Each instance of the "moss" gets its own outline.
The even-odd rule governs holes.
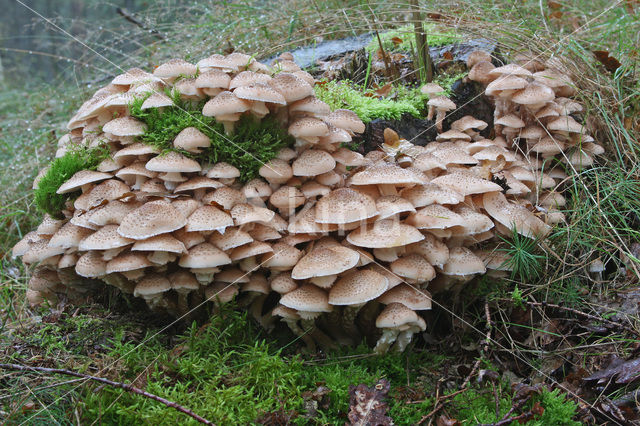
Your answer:
[[[63,156],[55,159],[50,165],[48,170],[39,182],[38,186],[34,192],[34,198],[36,205],[40,210],[49,214],[53,217],[59,218],[67,200],[77,197],[79,191],[63,194],[56,193],[59,187],[77,172],[83,170],[94,170],[101,161],[108,157],[109,153],[108,149],[105,145],[93,148],[88,148],[84,146],[76,146],[72,148]]]
[[[345,108],[350,109],[356,113],[365,124],[375,119],[399,119],[405,114],[409,114],[415,117],[420,117],[424,111],[428,98],[417,89],[395,88],[397,95],[395,100],[377,97],[375,92],[367,91],[363,92],[353,87],[352,83],[346,79],[341,81],[330,81],[315,86],[315,93],[317,97],[328,104],[332,109]]]
[[[407,25],[380,34],[380,38],[384,49],[388,52],[412,52],[415,48],[416,44],[415,39],[414,29],[412,25]],[[440,46],[457,42],[461,40],[461,36],[457,34],[452,30],[442,30],[434,24],[425,23],[424,27],[427,34],[427,39],[430,46]],[[379,48],[378,38],[374,36],[365,49],[370,53],[375,53]]]
[[[276,120],[268,116],[259,121],[250,116],[243,116],[236,126],[233,135],[225,135],[224,127],[213,118],[204,116],[201,112],[205,102],[194,103],[181,100],[176,92],[169,93],[177,105],[160,109],[155,108],[142,110],[141,105],[149,95],[138,98],[130,105],[130,112],[132,116],[146,123],[147,131],[139,137],[140,141],[151,145],[164,152],[177,151],[201,162],[214,162],[225,161],[237,167],[241,173],[240,180],[246,181],[256,177],[261,166],[275,157],[280,148],[294,144],[294,140]],[[195,127],[210,138],[211,146],[198,155],[174,148],[172,142],[179,132],[187,127]]]

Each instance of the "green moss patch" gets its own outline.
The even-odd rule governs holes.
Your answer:
[[[411,25],[407,25],[380,34],[380,39],[386,52],[414,52],[416,45],[414,27]],[[461,41],[462,37],[453,30],[445,30],[433,24],[425,23],[424,28],[426,33],[429,46],[440,46],[455,43]],[[375,53],[380,47],[377,37],[374,36],[366,48],[367,52],[371,53]]]
[[[67,200],[72,199],[78,196],[79,191],[72,192],[64,194],[57,194],[56,192],[61,185],[69,179],[77,172],[83,170],[94,170],[101,161],[108,157],[109,153],[108,149],[104,146],[92,148],[88,148],[84,146],[76,146],[71,149],[63,156],[55,159],[50,165],[48,170],[39,182],[37,189],[34,192],[34,199],[37,207],[41,210],[56,218],[61,218],[61,211],[64,207]]]
[[[340,81],[330,81],[315,86],[315,95],[330,106],[332,110],[340,108],[346,108],[354,111],[365,124],[377,118],[388,119],[399,119],[406,113],[419,118],[424,111],[429,98],[417,89],[408,89],[404,88],[397,91],[397,95],[395,100],[378,97],[374,92],[367,91],[363,92],[360,88],[355,88],[351,82],[347,80]]]
[[[246,181],[256,177],[261,166],[275,157],[280,149],[293,144],[294,140],[283,126],[274,119],[268,116],[260,120],[250,116],[244,116],[236,124],[234,133],[230,135],[225,134],[223,125],[211,117],[204,116],[201,112],[205,101],[197,103],[187,102],[180,99],[178,93],[170,93],[176,105],[160,109],[155,108],[142,110],[141,105],[149,95],[138,98],[130,105],[130,114],[147,124],[147,131],[138,139],[142,142],[149,144],[164,152],[177,151],[200,162],[227,162],[238,168],[241,173],[240,180]],[[178,133],[187,127],[195,127],[210,138],[211,146],[197,155],[175,148],[172,143]]]

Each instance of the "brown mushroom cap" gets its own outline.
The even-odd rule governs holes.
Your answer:
[[[519,233],[526,236],[537,237],[541,237],[547,235],[552,229],[539,219],[532,213],[523,206],[509,202],[501,192],[490,192],[483,195],[483,207],[491,217],[504,226],[510,229],[515,229]]]
[[[283,295],[279,302],[285,306],[299,311],[310,312],[330,312],[332,309],[328,302],[328,296],[325,291],[311,284],[305,284],[300,287]]]
[[[305,279],[320,276],[324,276],[342,273],[356,266],[360,258],[359,253],[349,248],[337,245],[339,246],[323,248],[315,248],[306,255],[300,259],[293,269],[291,275],[293,279]]]
[[[473,194],[477,194],[497,191],[501,191],[502,187],[495,183],[485,179],[483,179],[471,173],[454,172],[435,178],[430,182],[433,184],[448,188],[465,196]]]
[[[316,176],[327,172],[333,170],[336,165],[335,159],[326,151],[311,149],[307,149],[292,163],[293,175],[296,176]]]
[[[418,254],[414,253],[402,256],[390,264],[390,268],[392,272],[402,277],[422,283],[432,280],[436,275],[435,270],[425,258]]]
[[[315,221],[319,223],[341,224],[359,221],[373,217],[377,215],[376,203],[372,198],[362,193],[350,188],[338,188],[320,199],[315,206]]]
[[[118,232],[121,236],[138,240],[143,240],[153,236],[174,231],[181,228],[187,224],[187,219],[174,207],[170,204],[164,201],[153,201],[145,204],[126,215],[118,228]]]
[[[80,257],[76,263],[75,268],[76,273],[82,277],[91,278],[100,277],[105,275],[107,262],[103,260],[100,252],[96,251],[89,251]]]
[[[159,274],[150,274],[142,279],[136,286],[134,290],[134,297],[143,297],[148,296],[148,297],[160,294],[170,290],[171,286],[170,281],[165,277]]]
[[[223,265],[230,264],[231,260],[228,255],[211,244],[207,243],[201,243],[189,249],[188,253],[184,255],[180,258],[179,265],[188,268],[209,268]]]
[[[133,251],[160,251],[174,253],[184,253],[187,251],[185,245],[179,240],[174,237],[170,234],[163,234],[143,240],[137,240],[131,249]]]
[[[378,316],[376,320],[376,328],[399,328],[408,324],[417,322],[419,318],[416,312],[413,310],[400,303],[389,303]]]
[[[233,220],[229,214],[211,205],[207,205],[198,208],[187,218],[186,230],[190,232],[199,231],[208,231],[217,230],[223,233],[226,228],[234,225]]]
[[[313,95],[313,88],[303,79],[291,73],[283,72],[279,73],[268,82],[269,85],[283,96],[287,104],[307,97]]]
[[[398,247],[420,241],[425,238],[415,227],[405,224],[396,222],[391,219],[383,219],[369,226],[357,229],[348,234],[347,241],[351,244],[362,247],[375,248]]]
[[[481,273],[482,274],[486,272],[486,269],[482,260],[466,247],[455,247],[450,250],[450,255],[448,261],[442,268],[443,273],[446,275],[464,276]]]
[[[326,116],[323,120],[327,123],[334,127],[346,130],[352,133],[363,133],[365,130],[365,125],[357,115],[357,114],[350,110],[346,109],[337,109]]]
[[[407,219],[406,223],[414,226],[419,229],[444,229],[462,225],[463,221],[462,217],[456,213],[441,205],[437,204],[431,204],[418,210]]]
[[[388,290],[377,299],[380,303],[387,304],[396,303],[400,303],[415,311],[432,309],[432,301],[430,293],[425,290],[419,290],[414,287],[404,283],[402,283]]]
[[[342,277],[330,288],[328,301],[330,305],[360,305],[376,298],[385,292],[388,287],[388,280],[382,275],[372,270],[362,269],[364,270],[356,270],[348,273]]]
[[[107,274],[118,272],[127,272],[142,269],[153,265],[147,258],[145,254],[133,252],[127,252],[119,255],[107,262],[106,269]]]
[[[63,194],[75,191],[89,184],[111,178],[112,176],[111,174],[100,172],[88,170],[82,170],[77,172],[68,180],[60,186],[56,192],[58,194]]]

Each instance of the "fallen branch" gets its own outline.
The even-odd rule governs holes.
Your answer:
[[[128,10],[124,8],[118,7],[116,10],[118,14],[128,21],[132,23],[142,29],[152,34],[161,40],[166,41],[166,37],[155,29],[151,29],[147,27],[144,23],[131,14]]]
[[[76,372],[70,370],[40,367],[26,366],[15,364],[8,364],[0,363],[0,369],[20,371],[28,371],[61,374],[77,377],[94,381],[131,392],[159,402],[167,406],[175,409],[191,417],[201,423],[209,425],[213,425],[214,423],[196,414],[190,410],[174,402],[145,391],[132,385],[120,382],[113,381],[103,378]]]

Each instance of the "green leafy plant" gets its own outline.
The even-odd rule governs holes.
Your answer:
[[[160,109],[154,108],[144,110],[140,107],[149,95],[137,98],[130,104],[130,112],[132,116],[144,122],[147,126],[145,133],[138,138],[141,142],[154,146],[162,152],[176,151],[202,162],[216,162],[225,161],[237,167],[241,173],[240,180],[246,181],[256,177],[261,166],[275,157],[280,149],[293,144],[294,140],[283,126],[274,119],[268,116],[260,120],[245,115],[236,124],[234,133],[230,135],[225,134],[223,125],[211,117],[204,116],[201,111],[205,101],[195,103],[182,100],[177,92],[168,92],[176,105]],[[198,155],[174,148],[172,141],[185,127],[195,127],[210,138],[211,146]]]
[[[537,240],[519,234],[515,228],[513,228],[511,237],[507,238],[500,236],[498,237],[507,245],[496,249],[507,254],[509,259],[505,261],[503,265],[511,268],[511,274],[513,278],[518,278],[522,280],[534,280],[540,278],[542,271],[542,263],[545,259],[544,255],[540,253],[539,245]]]
[[[61,157],[55,159],[50,165],[47,171],[40,180],[37,187],[34,192],[34,196],[35,202],[38,208],[56,218],[61,218],[61,211],[68,200],[77,197],[79,191],[63,194],[57,194],[56,192],[60,186],[77,172],[83,170],[94,170],[100,162],[109,156],[109,149],[104,145],[91,148],[81,145],[71,146],[69,151]]]

